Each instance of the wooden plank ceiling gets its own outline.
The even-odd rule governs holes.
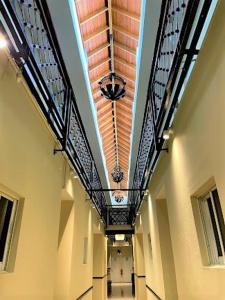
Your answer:
[[[81,34],[88,59],[89,75],[93,97],[97,112],[99,129],[102,140],[103,147],[111,188],[127,188],[129,163],[130,157],[130,149],[132,121],[133,116],[132,113],[136,72],[136,52],[138,43],[140,20],[140,12],[141,0],[75,0],[76,8],[79,21]],[[126,92],[125,97],[113,103],[102,96],[98,83],[104,76],[109,75],[112,70],[126,81]],[[113,182],[111,174],[118,160],[124,174],[124,178],[119,185]]]

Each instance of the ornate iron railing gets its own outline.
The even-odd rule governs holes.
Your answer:
[[[117,205],[109,206],[109,204],[106,208],[108,209],[106,211],[107,225],[125,225],[132,224],[133,217],[133,207],[130,205],[122,206],[124,205]]]
[[[56,36],[47,7],[46,2],[42,0],[0,0],[0,4],[1,20],[0,25],[2,29],[8,37],[10,53],[21,71],[53,131],[61,144],[61,148],[55,151],[65,151],[77,173],[78,173],[84,186],[90,194],[91,198],[102,217],[105,221],[105,208],[106,202],[98,173],[88,141],[85,132],[77,106],[76,101],[57,41]],[[89,192],[91,189],[101,190],[97,192]]]
[[[129,200],[131,204],[135,205],[135,211],[139,209],[145,190],[147,187],[160,153],[163,149],[164,141],[162,137],[163,131],[169,128],[171,120],[175,110],[176,104],[186,76],[194,56],[198,53],[196,46],[211,4],[212,0],[205,0],[199,15],[196,13],[200,8],[201,0],[168,0],[162,2],[162,8],[156,43],[153,63],[151,68],[145,113],[142,130],[132,188],[138,190],[129,192]],[[198,19],[194,28],[193,24],[198,15]],[[173,92],[173,97],[170,96]]]

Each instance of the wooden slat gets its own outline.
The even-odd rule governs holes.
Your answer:
[[[113,6],[112,9],[114,11],[125,16],[130,18],[135,21],[140,22],[140,17],[139,15],[128,11],[123,9],[116,6]]]
[[[132,108],[128,107],[123,101],[119,101],[117,104],[118,109],[125,111],[129,114],[132,115]]]
[[[100,108],[101,106],[106,104],[107,103],[109,102],[104,98],[102,98],[100,99],[96,102],[96,108],[98,111],[99,106]]]
[[[99,88],[100,87],[98,87],[94,89],[92,89],[92,94],[94,98],[99,92],[100,94],[101,90]]]
[[[110,46],[110,45],[109,43],[105,43],[99,47],[96,48],[88,53],[88,59],[89,59],[95,55],[100,53],[102,51]]]
[[[81,19],[80,25],[83,25],[97,17],[107,11],[108,9],[107,7],[103,7],[103,8],[97,10],[91,14],[87,16],[82,20]]]
[[[97,105],[96,104],[97,112],[99,112],[105,109],[106,108],[107,108],[111,107],[111,103],[107,102],[109,101],[104,102],[99,105],[100,101],[99,101]]]
[[[84,42],[90,41],[89,40],[94,38],[98,36],[100,34],[110,29],[109,28],[108,26],[104,26],[100,28],[94,32],[83,37]]]
[[[108,112],[107,113],[107,114],[100,116],[98,116],[99,125],[102,121],[102,120],[106,120],[105,119],[112,116],[112,112],[110,111]]]
[[[131,77],[131,75],[124,74],[124,73],[118,70],[115,70],[115,73],[122,77],[124,78],[122,79],[126,79],[133,82],[135,81],[135,76]]]
[[[134,64],[130,63],[127,61],[117,56],[114,57],[115,62],[117,62],[125,66],[126,67],[128,67],[135,71],[136,71],[136,66]]]
[[[118,48],[127,52],[130,54],[137,56],[136,55],[136,50],[135,50],[131,48],[126,46],[127,45],[122,44],[119,42],[115,41],[114,44],[114,46],[118,47]]]
[[[104,64],[109,62],[110,60],[110,58],[105,58],[107,59],[102,60],[89,68],[89,72],[96,70],[96,69]]]
[[[100,75],[97,77],[91,79],[90,82],[91,84],[96,83],[96,82],[101,80],[101,79],[107,75],[108,75],[108,71],[107,74],[105,71],[104,73]]]
[[[123,28],[120,26],[115,25],[113,26],[113,30],[114,30],[118,32],[120,32],[120,33],[125,35],[133,40],[137,41],[138,43],[138,40],[139,36],[129,31],[124,28]]]

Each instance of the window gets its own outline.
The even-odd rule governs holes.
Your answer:
[[[199,208],[203,229],[208,255],[210,265],[225,265],[225,229],[224,220],[219,197],[217,189],[213,188],[206,194],[198,199]]]
[[[12,238],[12,234],[15,220],[17,201],[15,200],[10,199],[7,197],[0,195],[0,271],[5,271],[6,269],[9,252]]]

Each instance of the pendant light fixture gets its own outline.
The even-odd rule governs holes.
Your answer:
[[[111,100],[112,101],[116,101],[125,96],[125,88],[126,82],[119,76],[114,73],[112,73],[109,75],[104,77],[99,83],[100,89],[102,93],[102,97],[103,96],[107,99]]]

